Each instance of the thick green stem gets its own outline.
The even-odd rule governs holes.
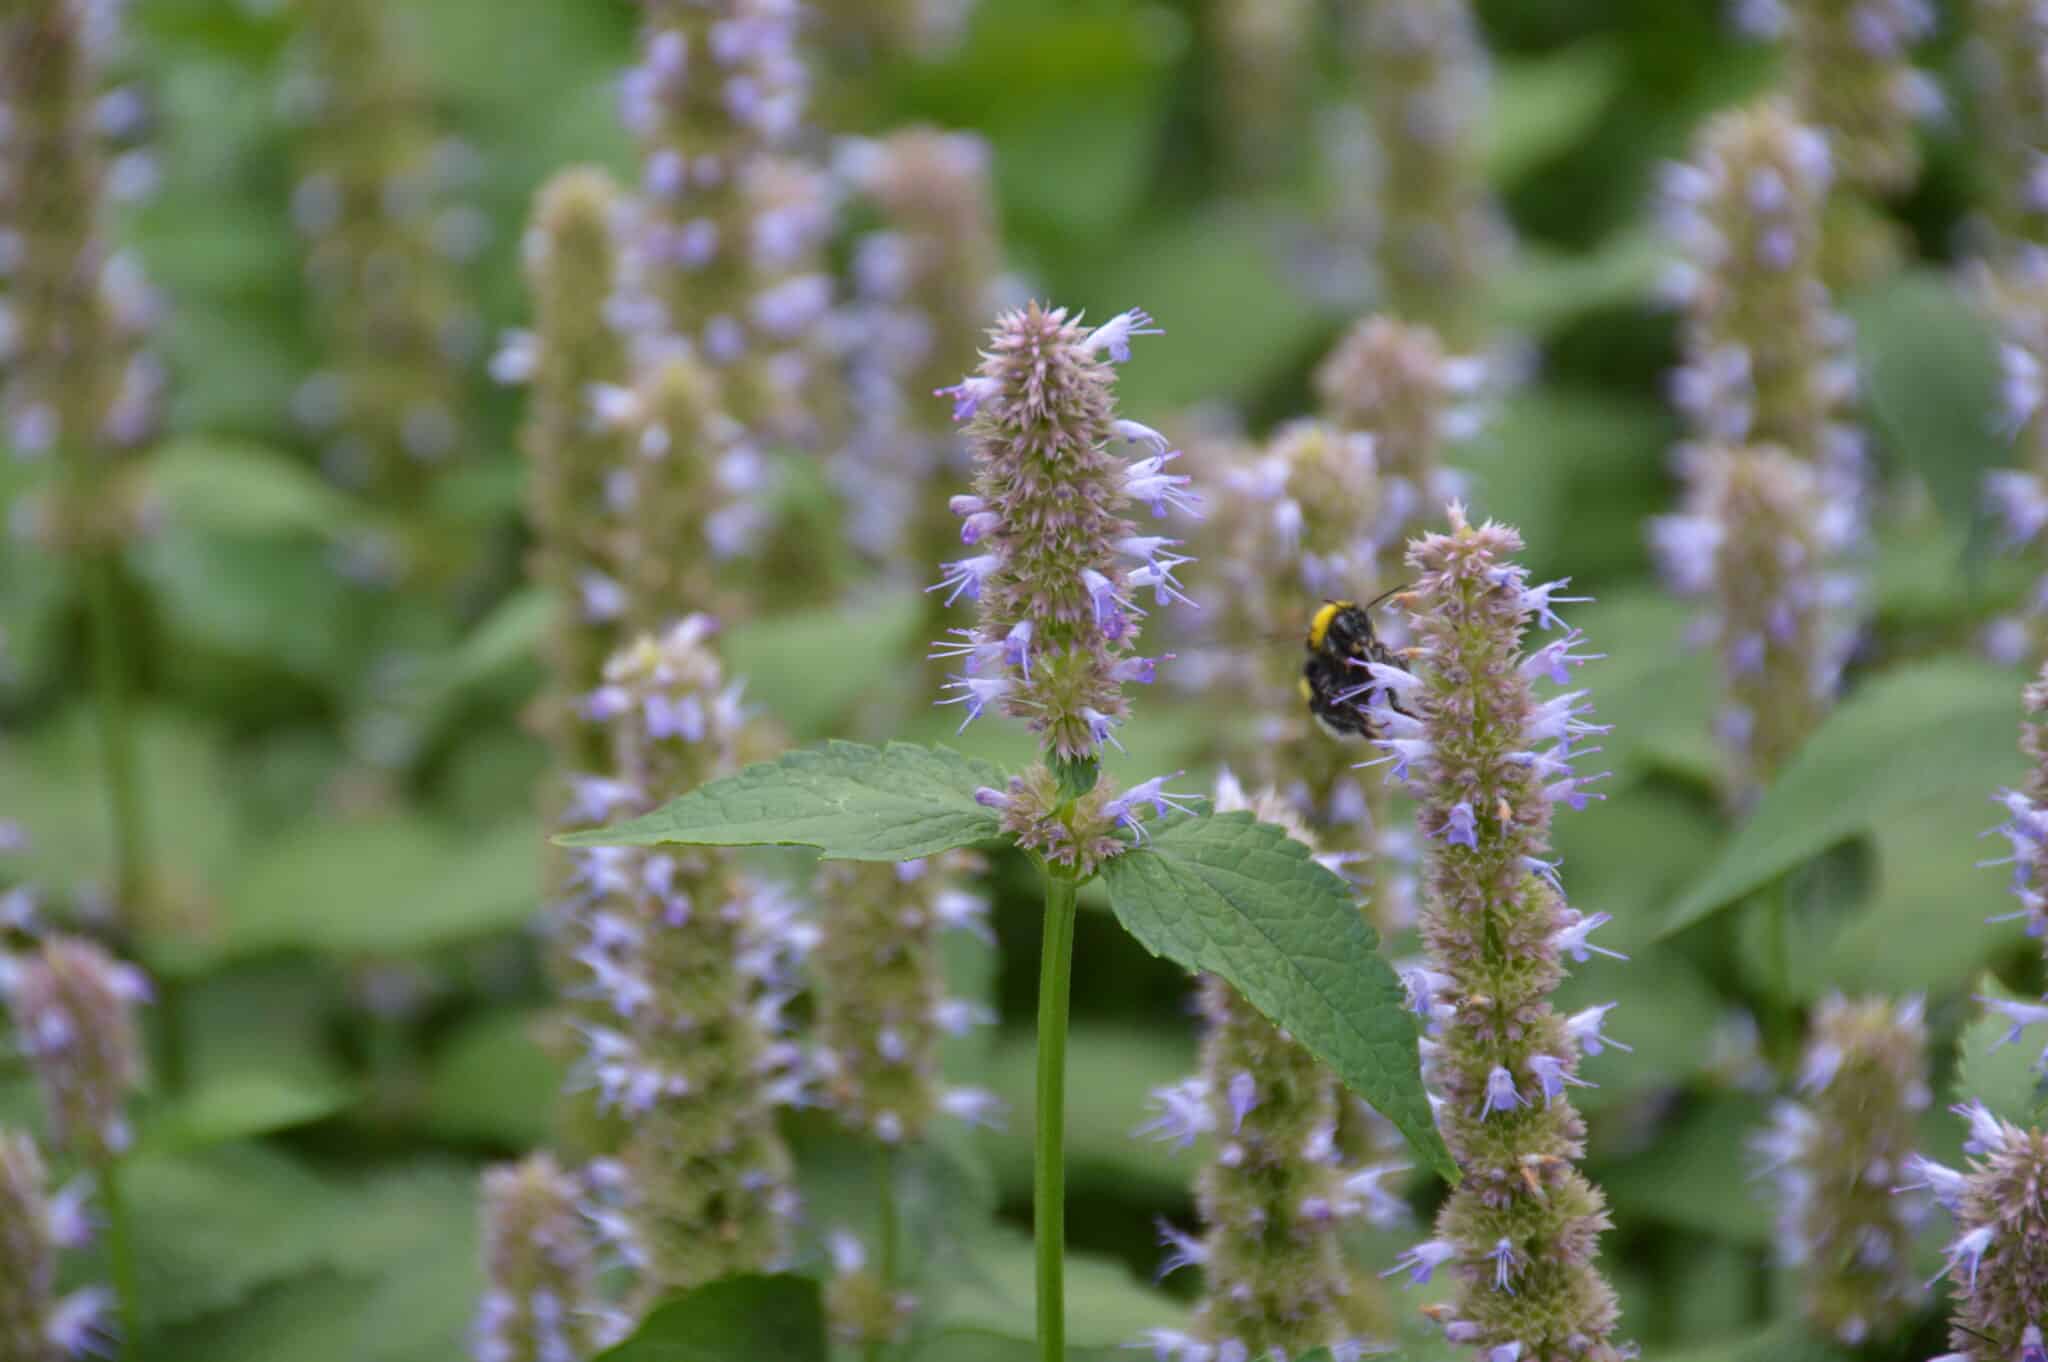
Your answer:
[[[900,1219],[897,1206],[897,1147],[892,1144],[883,1144],[880,1151],[878,1253],[878,1274],[883,1299],[892,1299],[898,1287],[900,1270]],[[883,1362],[887,1345],[877,1340],[869,1343],[864,1351],[866,1362]]]
[[[105,1240],[116,1303],[119,1333],[110,1362],[118,1362],[122,1355],[134,1356],[139,1339],[138,1296],[131,1229],[121,1182],[121,1171],[117,1157],[107,1157],[96,1168],[98,1188],[105,1221]]]
[[[1069,1008],[1072,951],[1078,885],[1072,880],[1053,873],[1047,875],[1037,1038],[1036,1127],[1034,1169],[1034,1230],[1036,1242],[1037,1318],[1040,1362],[1065,1362],[1063,1285],[1064,1251],[1064,1152],[1065,1057]]]
[[[93,659],[103,772],[109,808],[114,860],[114,900],[119,930],[131,944],[141,928],[148,885],[145,816],[129,708],[129,678],[124,633],[120,616],[119,559],[115,549],[101,548],[90,551],[82,564],[93,644]]]

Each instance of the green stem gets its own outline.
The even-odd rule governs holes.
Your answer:
[[[1037,1318],[1040,1362],[1064,1362],[1064,1153],[1065,1058],[1069,1010],[1072,951],[1078,886],[1074,880],[1050,872],[1047,876],[1037,1036],[1036,1124],[1034,1170],[1034,1229],[1036,1244]]]
[[[90,551],[83,567],[94,654],[94,671],[103,769],[113,840],[116,920],[123,937],[132,944],[142,925],[144,898],[148,888],[145,815],[130,717],[128,664],[120,612],[120,566],[117,551],[103,548]]]
[[[890,1299],[897,1288],[900,1270],[900,1218],[896,1202],[897,1150],[894,1145],[885,1144],[880,1147],[878,1276],[884,1300]],[[864,1351],[866,1362],[882,1362],[887,1346],[880,1340],[870,1341]]]
[[[105,1239],[116,1302],[119,1331],[113,1362],[124,1354],[133,1355],[139,1340],[138,1301],[131,1229],[124,1196],[118,1159],[108,1155],[97,1164],[97,1180],[106,1226]]]

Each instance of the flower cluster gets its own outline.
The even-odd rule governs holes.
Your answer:
[[[1423,929],[1429,963],[1407,974],[1416,1007],[1431,1032],[1424,1051],[1443,1134],[1464,1175],[1439,1214],[1433,1237],[1408,1251],[1394,1270],[1421,1282],[1448,1265],[1459,1277],[1457,1295],[1440,1317],[1447,1338],[1501,1360],[1612,1362],[1626,1353],[1609,1339],[1618,1317],[1614,1294],[1593,1264],[1598,1235],[1608,1225],[1603,1196],[1576,1168],[1585,1132],[1568,1090],[1590,1082],[1578,1075],[1580,1057],[1617,1044],[1602,1032],[1611,1003],[1562,1017],[1548,999],[1565,974],[1564,957],[1585,961],[1605,914],[1585,915],[1565,903],[1547,841],[1553,805],[1580,807],[1595,796],[1572,766],[1593,726],[1582,691],[1537,700],[1536,679],[1563,680],[1582,657],[1575,629],[1526,654],[1522,642],[1529,627],[1562,628],[1555,611],[1565,582],[1531,585],[1510,556],[1522,547],[1516,532],[1493,523],[1474,529],[1456,503],[1449,510],[1450,531],[1413,542],[1406,560],[1418,579],[1403,595],[1415,640],[1408,669],[1375,663],[1366,668],[1367,707],[1393,775],[1414,788],[1427,859]]]
[[[21,1049],[37,1075],[57,1143],[91,1165],[99,1165],[127,1151],[133,1139],[126,1099],[143,1081],[143,1058],[133,1007],[151,997],[148,981],[136,968],[116,960],[95,944],[80,938],[50,936],[31,952],[7,960],[0,980]]]
[[[1908,1169],[1953,1217],[1956,1234],[1947,1247],[1946,1275],[1956,1296],[1950,1340],[1953,1351],[1936,1362],[2033,1362],[2047,1354],[2042,1332],[2048,1325],[2048,1132],[2021,1129],[1974,1102],[1953,1108],[1970,1129],[1963,1149],[1973,1158],[1965,1172],[1914,1155]]]
[[[620,645],[625,593],[617,564],[619,521],[611,496],[613,479],[628,460],[622,432],[592,420],[589,395],[594,386],[624,384],[628,356],[606,310],[619,285],[618,237],[625,204],[609,175],[588,167],[561,172],[542,189],[522,251],[534,315],[534,330],[514,334],[493,361],[493,377],[529,385],[521,447],[531,467],[529,517],[536,533],[530,572],[549,597],[551,612],[546,645],[549,681],[537,716],[562,770],[592,770],[603,760],[603,732],[581,720],[580,700],[601,683],[604,663]]]
[[[49,1195],[45,1168],[37,1147],[27,1135],[0,1128],[0,1356],[21,1362],[47,1362],[98,1355],[103,1351],[105,1322],[112,1304],[111,1293],[100,1287],[84,1287],[63,1296],[58,1295],[59,1250],[83,1247],[90,1237],[90,1225],[77,1188]]]
[[[806,257],[829,225],[829,206],[817,198],[776,193],[776,153],[800,130],[808,79],[796,50],[797,6],[787,0],[647,0],[638,63],[624,78],[621,117],[640,145],[643,210],[636,275],[649,294],[635,324],[644,343],[660,346],[676,339],[725,378],[725,404],[742,425],[758,430],[776,411],[783,392],[774,379],[829,307],[831,290],[826,277],[790,267]]]
[[[479,210],[454,198],[478,171],[475,151],[434,128],[411,55],[418,48],[393,27],[398,19],[387,7],[358,0],[315,0],[302,8],[300,65],[290,104],[300,123],[301,172],[292,194],[291,215],[306,244],[306,278],[326,335],[331,366],[305,380],[293,402],[298,420],[323,441],[323,458],[332,476],[398,508],[412,504],[433,473],[465,451],[466,369],[483,342],[480,324],[464,293],[458,270],[486,244],[487,226]]]
[[[796,1096],[795,1047],[775,1039],[797,954],[811,942],[808,929],[770,886],[748,881],[717,851],[598,847],[579,853],[578,958],[598,1016],[583,1023],[585,1051],[576,1079],[596,1092],[599,1105],[628,1119],[624,1148],[600,1170],[601,1191],[616,1203],[605,1223],[649,1294],[694,1285],[731,1272],[765,1270],[783,1259],[795,1205],[787,1153],[773,1125],[774,1106]],[[643,637],[616,656],[588,707],[611,730],[613,777],[584,781],[581,798],[591,822],[640,811],[734,769],[744,719],[738,686],[727,681],[710,641],[712,621],[695,614],[659,637]]]
[[[1989,470],[1984,479],[1984,503],[2005,551],[2039,550],[2048,521],[2048,265],[2048,253],[2029,252],[1998,268],[1982,270],[1978,276],[1979,295],[2001,336],[2003,427],[2013,441],[2018,466]],[[2042,614],[2048,611],[2048,575],[2038,581],[2023,614],[1995,622],[1988,638],[1991,653],[2003,661],[2030,664],[2042,655]]]
[[[0,331],[0,413],[11,449],[22,458],[62,457],[50,499],[37,508],[37,535],[55,547],[83,553],[102,551],[131,535],[140,512],[129,489],[112,476],[119,458],[143,445],[154,433],[165,379],[161,364],[141,345],[160,307],[133,256],[111,247],[109,219],[113,203],[145,186],[150,178],[137,152],[109,159],[107,109],[132,122],[139,103],[132,91],[103,92],[104,69],[119,35],[114,12],[75,0],[35,0],[12,7],[0,25]]]
[[[1164,1225],[1161,1233],[1171,1253],[1166,1269],[1200,1264],[1205,1283],[1191,1331],[1156,1330],[1147,1338],[1160,1361],[1209,1362],[1219,1358],[1296,1357],[1321,1346],[1346,1359],[1362,1356],[1388,1324],[1378,1292],[1350,1278],[1338,1235],[1347,1221],[1362,1220],[1381,1226],[1402,1222],[1408,1208],[1383,1182],[1404,1166],[1385,1163],[1347,1169],[1338,1139],[1341,1108],[1350,1099],[1331,1074],[1300,1045],[1253,1009],[1222,979],[1206,975],[1200,989],[1206,1027],[1198,1076],[1153,1094],[1158,1116],[1143,1130],[1185,1146],[1202,1133],[1214,1137],[1213,1152],[1197,1179],[1197,1206],[1204,1230],[1199,1239]],[[1308,842],[1308,835],[1285,800],[1271,790],[1251,801],[1227,774],[1217,788],[1217,812],[1245,809]]]
[[[1814,468],[1771,446],[1692,447],[1681,455],[1688,489],[1682,512],[1653,521],[1651,537],[1667,579],[1677,593],[1709,602],[1701,631],[1719,647],[1724,698],[1715,728],[1731,761],[1731,789],[1735,804],[1748,805],[1817,725],[1834,691],[1850,640],[1841,626],[1844,606],[1854,599],[1855,581],[1828,569],[1849,528],[1848,519],[1828,504]]]
[[[1823,131],[1839,157],[1844,185],[1861,193],[1884,196],[1907,190],[1918,176],[1920,161],[1915,134],[1915,123],[1940,109],[1940,95],[1930,79],[1912,66],[1910,48],[1935,30],[1935,10],[1929,0],[1742,0],[1737,13],[1746,28],[1765,36],[1787,35],[1790,43],[1790,85],[1801,115]]]
[[[1470,6],[1463,0],[1391,0],[1355,8],[1353,46],[1370,107],[1376,163],[1378,270],[1385,306],[1397,316],[1434,325],[1459,342],[1473,340],[1479,328],[1483,281],[1494,273],[1510,248],[1505,220],[1487,190],[1481,162],[1480,135],[1488,102],[1489,72]]]
[[[2019,920],[2025,923],[2027,933],[2048,948],[2048,665],[2039,676],[2023,693],[2027,714],[2021,725],[2021,747],[2029,762],[2028,777],[2019,789],[2003,791],[1998,799],[2009,815],[1996,831],[2009,842],[2013,892],[2021,907],[1993,921]],[[1988,997],[1980,1000],[2013,1023],[2007,1043],[2016,1041],[2027,1026],[2048,1021],[2048,1000],[2038,1004]],[[2048,1048],[2043,1049],[2042,1068],[2048,1072]]]
[[[819,11],[829,38],[869,60],[904,56],[931,58],[956,45],[970,17],[974,0],[824,0],[812,8]]]
[[[993,313],[1000,254],[988,145],[975,135],[915,126],[874,141],[849,141],[838,156],[842,172],[855,191],[874,206],[882,225],[856,242],[852,267],[855,297],[851,316],[859,341],[847,358],[855,427],[846,455],[834,464],[855,546],[872,559],[922,575],[957,533],[957,525],[931,489],[961,465],[959,436],[929,394],[975,363],[986,319]],[[932,629],[944,627],[934,616],[944,607],[934,600]]]
[[[825,1289],[825,1307],[833,1338],[850,1347],[868,1348],[902,1342],[917,1305],[915,1295],[893,1289],[882,1273],[869,1264],[866,1246],[851,1232],[840,1230],[829,1235],[826,1242],[833,1271]]]
[[[961,887],[961,879],[973,866],[972,858],[956,852],[943,857],[892,864],[826,862],[815,889],[824,913],[815,961],[818,1047],[814,1062],[821,1080],[821,1097],[848,1126],[889,1145],[922,1139],[933,1116],[943,1113],[984,1120],[995,1111],[995,1098],[977,1089],[944,1087],[939,1072],[941,1038],[994,1021],[988,1010],[970,1001],[944,998],[939,937],[949,927],[983,932],[987,901]]]
[[[624,436],[627,458],[610,475],[610,495],[621,524],[618,552],[619,611],[628,628],[649,632],[665,626],[681,608],[714,606],[736,610],[742,603],[733,589],[720,590],[719,567],[757,545],[767,516],[761,494],[768,480],[764,459],[722,407],[714,374],[693,359],[675,354],[644,367],[634,390],[599,390],[600,422],[618,426]]]
[[[1855,388],[1849,324],[1835,310],[1820,272],[1822,213],[1835,172],[1826,136],[1797,121],[1783,102],[1770,102],[1716,116],[1702,133],[1696,163],[1670,166],[1663,185],[1664,221],[1683,257],[1668,281],[1669,292],[1687,308],[1682,335],[1685,363],[1673,376],[1672,393],[1699,443],[1775,444],[1840,480],[1830,493],[1851,493],[1861,483],[1862,438],[1845,416]]]
[[[1125,312],[1090,330],[1063,311],[1033,304],[999,318],[980,370],[947,391],[975,449],[975,491],[951,500],[969,554],[946,564],[939,590],[949,603],[963,596],[979,604],[979,622],[937,646],[939,655],[958,659],[962,670],[946,684],[970,721],[992,705],[1026,721],[1040,736],[1046,759],[1067,766],[1092,760],[1127,718],[1126,684],[1152,682],[1158,660],[1132,653],[1143,614],[1138,594],[1149,589],[1155,605],[1188,601],[1175,571],[1189,561],[1176,538],[1143,534],[1122,513],[1133,502],[1148,505],[1155,519],[1197,507],[1188,476],[1170,471],[1178,454],[1158,431],[1115,416],[1112,363],[1128,360],[1132,338],[1160,333],[1143,311]],[[1054,818],[1055,810],[1070,802],[1043,767],[1012,780],[1009,791],[984,791],[984,801],[1005,811],[1005,827],[1026,845],[1069,867],[1091,867],[1118,844],[1109,834],[1120,821],[1136,829],[1143,804],[1162,814],[1171,801],[1157,778],[1114,798],[1098,786],[1074,807],[1071,818]],[[1144,454],[1128,462],[1113,451],[1118,444],[1136,444]]]
[[[1926,1031],[1919,1001],[1852,1000],[1828,998],[1817,1012],[1798,1078],[1803,1100],[1781,1102],[1756,1145],[1774,1175],[1778,1215],[1777,1252],[1783,1265],[1803,1272],[1803,1310],[1813,1326],[1851,1346],[1893,1335],[1922,1295],[1911,1261],[1910,1245],[1923,1208],[1893,1193],[1907,1171],[1917,1115],[1930,1104]]]
[[[2033,0],[1975,0],[1970,9],[1971,31],[1966,54],[1984,147],[1991,163],[1989,219],[1995,258],[2031,257],[2048,248],[2048,11]]]
[[[1848,324],[1835,312],[1821,276],[1822,212],[1834,170],[1825,137],[1795,121],[1782,103],[1768,103],[1716,117],[1703,135],[1697,164],[1671,167],[1665,182],[1667,223],[1685,253],[1671,286],[1688,310],[1682,331],[1685,362],[1673,377],[1672,392],[1692,431],[1673,458],[1688,490],[1682,512],[1653,526],[1654,543],[1674,590],[1714,603],[1703,628],[1720,646],[1727,694],[1720,735],[1740,757],[1732,781],[1738,802],[1753,794],[1823,715],[1852,638],[1857,583],[1839,564],[1861,544],[1866,476],[1863,437],[1848,417],[1856,382]]]
[[[1442,507],[1462,496],[1466,480],[1442,464],[1444,446],[1471,438],[1481,429],[1486,414],[1481,395],[1488,376],[1484,360],[1450,354],[1432,329],[1383,317],[1369,317],[1355,325],[1315,372],[1315,387],[1326,418],[1342,430],[1371,437],[1381,488],[1374,535],[1381,545],[1398,545],[1437,523]],[[1352,591],[1363,590],[1367,564],[1342,564],[1353,571]],[[1370,565],[1373,580],[1390,577],[1398,564],[1379,562]]]
[[[579,1362],[622,1335],[624,1320],[608,1310],[598,1295],[598,1246],[582,1211],[584,1189],[546,1153],[485,1171],[482,1184],[483,1262],[487,1284],[473,1325],[471,1355],[475,1362]]]
[[[1231,78],[1214,82],[1216,138],[1224,145],[1227,165],[1240,182],[1249,186],[1283,183],[1300,158],[1300,148],[1308,142],[1309,98],[1302,72],[1311,59],[1319,15],[1310,0],[1226,0],[1209,8],[1212,47],[1227,61]]]

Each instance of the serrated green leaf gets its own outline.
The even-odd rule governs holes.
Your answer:
[[[1836,710],[1789,764],[1705,874],[1669,911],[1662,935],[1671,935],[1742,898],[1832,845],[1864,832],[1891,814],[1937,801],[1980,804],[2017,774],[2018,683],[2010,671],[1975,662],[1949,659],[1905,666],[1873,681]],[[1994,821],[1986,803],[1985,825]]]
[[[1423,1163],[1455,1181],[1458,1171],[1436,1128],[1420,1075],[1416,1028],[1397,974],[1376,952],[1377,941],[1344,883],[1280,828],[1256,822],[1248,812],[1185,819],[1162,826],[1145,844],[1110,861],[1104,875],[1116,916],[1146,948],[1190,968],[1216,973],[1324,1062],[1350,1088],[1398,1126]]]
[[[2016,1041],[2008,1041],[2013,1026],[2007,1017],[1988,1011],[1968,1026],[1959,1040],[1959,1059],[1955,1090],[1959,1101],[1979,1100],[1996,1115],[2024,1127],[2034,1124],[2048,1095],[2048,1082],[2038,1065],[2042,1052],[2023,1035]],[[1988,977],[1976,991],[1980,996],[2021,1000]]]
[[[660,1303],[627,1339],[598,1355],[596,1362],[821,1362],[827,1357],[823,1309],[817,1282],[790,1275],[746,1275],[720,1280]]]
[[[797,845],[814,847],[831,859],[890,861],[913,859],[957,848],[994,842],[1002,833],[997,815],[974,799],[978,788],[1004,786],[1005,776],[993,766],[946,749],[892,743],[883,749],[835,740],[817,748],[796,751],[703,786],[646,815],[608,828],[560,836],[561,845]]]

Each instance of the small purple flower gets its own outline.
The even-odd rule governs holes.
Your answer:
[[[963,703],[967,705],[966,715],[957,731],[964,731],[968,724],[981,715],[987,706],[1000,700],[1010,692],[1014,683],[1007,677],[984,678],[961,675],[953,678],[946,684],[945,689],[958,690],[960,694],[941,700],[940,704]]]
[[[1578,1077],[1567,1069],[1565,1060],[1546,1054],[1536,1054],[1529,1059],[1528,1068],[1537,1078],[1541,1087],[1546,1107],[1563,1094],[1566,1086],[1591,1087],[1595,1085]]]
[[[1596,1056],[1603,1053],[1605,1048],[1610,1047],[1632,1053],[1632,1047],[1605,1035],[1603,1030],[1607,1014],[1619,1004],[1608,1003],[1590,1007],[1572,1015],[1567,1021],[1567,1032],[1587,1054]]]
[[[979,600],[983,582],[1001,563],[1001,558],[994,554],[982,554],[944,564],[946,574],[943,579],[926,590],[931,591],[946,590],[944,603],[950,606],[963,593],[971,600]]]
[[[1496,1112],[1506,1113],[1526,1104],[1517,1089],[1512,1073],[1505,1066],[1495,1065],[1489,1073],[1485,1085],[1485,1097],[1479,1112],[1482,1121]]]
[[[1410,1284],[1422,1284],[1430,1281],[1435,1270],[1458,1256],[1458,1249],[1454,1244],[1438,1239],[1432,1239],[1414,1246],[1404,1252],[1393,1267],[1380,1274],[1384,1278],[1405,1270],[1409,1273]]]
[[[1521,1258],[1510,1239],[1501,1237],[1486,1256],[1495,1263],[1494,1288],[1514,1295],[1511,1280],[1516,1270],[1517,1260]]]
[[[1233,1117],[1233,1134],[1241,1133],[1245,1119],[1259,1102],[1257,1081],[1249,1071],[1241,1070],[1231,1075],[1226,1085],[1226,1100]]]
[[[1189,1148],[1199,1135],[1213,1130],[1215,1122],[1210,1106],[1207,1084],[1201,1078],[1190,1078],[1179,1083],[1154,1089],[1150,1096],[1150,1104],[1155,1114],[1134,1133],[1167,1141],[1179,1148]]]
[[[1134,500],[1147,504],[1156,518],[1163,518],[1171,508],[1192,515],[1198,514],[1199,498],[1187,489],[1191,482],[1190,476],[1164,472],[1166,464],[1179,456],[1179,451],[1168,451],[1138,460],[1128,465],[1124,478],[1124,491]]]
[[[1576,963],[1587,963],[1590,951],[1618,960],[1627,960],[1626,955],[1590,943],[1588,939],[1591,932],[1611,921],[1611,915],[1604,912],[1587,915],[1579,914],[1574,910],[1568,910],[1573,920],[1552,937],[1554,947],[1562,954],[1569,955]]]
[[[1119,364],[1128,362],[1130,358],[1129,342],[1133,337],[1165,334],[1162,329],[1153,324],[1153,319],[1141,309],[1133,309],[1118,315],[1090,333],[1083,342],[1083,348],[1091,352],[1107,351],[1111,360]]]
[[[1898,1183],[1894,1191],[1927,1190],[1932,1193],[1936,1201],[1954,1214],[1968,1182],[1964,1174],[1918,1154],[1913,1154],[1906,1160],[1904,1172],[1916,1180]]]
[[[1476,830],[1476,817],[1469,801],[1460,801],[1450,809],[1441,834],[1445,842],[1450,845],[1460,845],[1477,850],[1478,845]]]
[[[1992,1245],[1996,1235],[1995,1226],[1983,1225],[1962,1234],[1948,1247],[1948,1257],[1942,1275],[1955,1275],[1966,1263],[1968,1268],[1967,1289],[1974,1292],[1977,1285],[1977,1273],[1983,1257]]]

